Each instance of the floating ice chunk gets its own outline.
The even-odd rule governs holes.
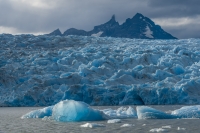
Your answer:
[[[174,116],[161,111],[155,109],[147,106],[138,106],[136,107],[138,118],[139,119],[172,119],[177,117]]]
[[[146,124],[141,125],[144,126],[146,126]]]
[[[171,127],[171,125],[166,125],[168,126],[162,126],[162,128],[166,129],[166,128],[170,129]]]
[[[107,109],[102,110],[105,114],[111,118],[115,119],[118,118],[132,118],[137,117],[137,113],[136,112],[133,108],[129,106],[128,108],[124,107],[121,107],[116,110],[108,109]]]
[[[122,121],[119,119],[110,119],[112,120],[108,120],[107,123],[120,123]]]
[[[53,111],[52,116],[56,121],[66,122],[75,121],[93,121],[102,120],[106,119],[106,117],[104,113],[98,110],[93,109],[89,107],[89,105],[83,102],[80,102],[72,100],[65,100],[60,102],[53,107]]]
[[[153,128],[155,129],[151,129],[150,132],[168,132],[168,130],[167,129],[159,128]]]
[[[127,127],[136,126],[133,124],[123,124],[123,125],[119,127]]]
[[[182,128],[178,127],[177,130],[186,130],[186,128]]]
[[[171,114],[176,116],[180,118],[200,118],[200,105],[195,105],[197,106],[186,106],[176,110],[172,111],[172,113]]]
[[[32,111],[22,116],[21,119],[30,118],[43,118],[47,116],[51,116],[52,114],[52,112],[53,106],[48,106],[50,107],[46,107],[42,109]]]
[[[82,127],[91,128],[98,127],[105,127],[105,125],[96,123],[87,123],[79,126]]]

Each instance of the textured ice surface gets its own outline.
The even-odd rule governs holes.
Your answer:
[[[118,118],[132,118],[137,117],[137,113],[136,112],[133,108],[129,106],[128,108],[124,107],[121,107],[116,110],[110,109],[105,109],[100,111],[103,111],[108,117],[109,115],[109,118],[117,119]]]
[[[87,104],[83,102],[79,102],[71,100],[65,100],[60,102],[53,107],[52,116],[54,120],[63,122],[80,121],[95,121],[102,120],[106,119],[106,115],[102,112],[98,110],[93,109],[87,105]]]
[[[200,105],[195,105],[197,106],[186,106],[176,110],[172,111],[172,115],[174,115],[180,118],[200,118]]]
[[[80,126],[81,127],[91,128],[100,127],[105,127],[105,125],[96,123],[87,123]]]
[[[199,88],[200,84],[200,39],[172,40],[146,40],[136,39],[114,38],[83,37],[79,36],[50,36],[16,35],[0,34],[0,106],[49,106],[66,99],[71,99],[79,101],[83,101],[91,105],[129,105],[134,104],[138,105],[161,104],[199,104],[200,100],[199,96],[200,92]]]
[[[29,118],[43,118],[47,116],[47,117],[52,115],[52,112],[53,106],[48,106],[50,107],[46,107],[42,109],[32,111],[26,114],[21,117],[22,119]]]
[[[138,119],[170,119],[177,118],[177,117],[166,113],[155,109],[150,107],[144,106],[139,106],[136,108],[137,112]]]
[[[116,110],[111,109],[97,110],[92,108],[87,104],[83,102],[71,100],[63,100],[65,101],[60,101],[60,102],[53,106],[48,107],[41,109],[32,111],[26,114],[21,117],[22,119],[27,118],[42,118],[51,116],[54,120],[62,122],[89,121],[107,120],[109,118],[108,123],[117,123],[121,122],[121,120],[116,118],[136,118],[137,116],[136,112],[132,107],[124,108],[126,107],[121,107]]]

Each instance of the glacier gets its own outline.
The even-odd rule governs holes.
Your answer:
[[[53,36],[41,35],[37,36],[31,35],[20,35],[0,34],[0,106],[50,106],[67,99],[71,100],[82,101],[90,105],[149,105],[196,104],[200,103],[200,51],[200,39],[161,40],[129,39],[125,38],[98,37],[70,36]],[[41,117],[36,115],[35,117]]]

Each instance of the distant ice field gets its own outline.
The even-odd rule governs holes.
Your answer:
[[[16,35],[0,34],[0,106],[48,106],[53,105],[62,100],[71,99],[78,101],[82,101],[91,105],[154,105],[187,104],[200,104],[200,39],[170,40],[148,40],[136,39],[114,38],[91,37],[71,36],[50,36]]]

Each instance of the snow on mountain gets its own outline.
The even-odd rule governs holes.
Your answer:
[[[153,33],[147,25],[146,27],[146,31],[144,33],[146,37],[150,38],[154,38],[152,35]]]
[[[146,17],[139,13],[136,14],[136,15],[131,18],[126,19],[126,21],[122,24],[120,25],[115,19],[115,15],[113,15],[111,19],[107,22],[103,24],[97,25],[99,26],[94,26],[94,29],[90,31],[79,30],[74,28],[71,28],[67,30],[62,34],[63,36],[68,35],[72,35],[89,36],[108,37],[113,37],[128,38],[147,39],[176,39],[175,37],[163,30],[160,26],[155,24],[152,20],[147,17]],[[57,30],[56,30],[51,33],[47,35],[61,35],[59,31]]]
[[[133,104],[137,105],[162,104],[199,104],[200,87],[200,39],[174,40],[150,40],[103,37],[63,36],[53,36],[43,35],[39,36],[27,35],[18,35],[0,34],[0,106],[49,106],[57,103],[62,100],[71,99],[78,101],[83,101],[91,105],[128,105]]]
[[[97,37],[100,37],[103,32],[101,31],[95,34],[90,35],[92,36]]]

